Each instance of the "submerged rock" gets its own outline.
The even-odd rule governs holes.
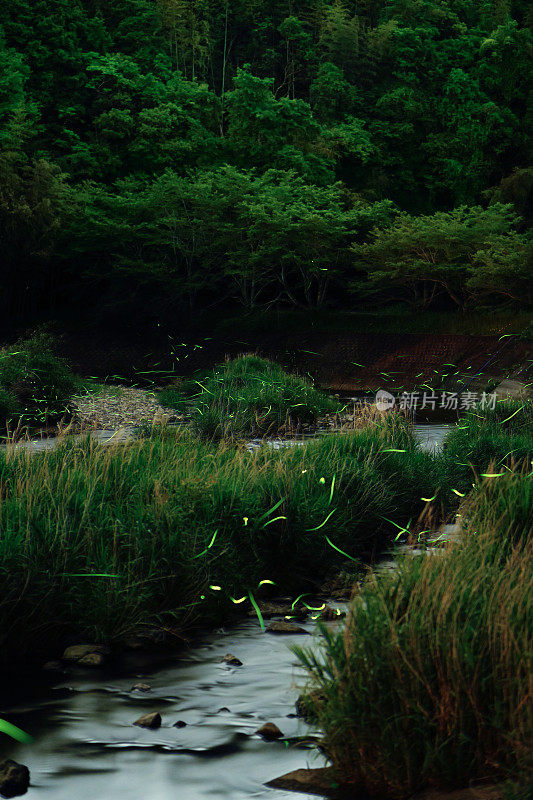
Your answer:
[[[29,786],[30,774],[28,768],[10,759],[0,762],[0,794],[6,798],[12,798],[26,793]]]
[[[266,628],[266,632],[269,632],[279,634],[309,634],[306,630],[295,624],[290,622],[280,621],[275,621]]]
[[[311,769],[299,769],[288,773],[265,784],[267,786],[292,791],[319,795],[334,798],[339,796],[338,784],[336,783],[334,770],[330,767],[325,768]]]
[[[142,650],[146,649],[147,645],[147,640],[144,640],[140,637],[128,637],[122,641],[122,645],[125,650],[136,651]]]
[[[151,691],[151,687],[147,684],[143,683],[138,683],[134,685],[133,685],[131,689],[131,691],[149,692]]]
[[[187,725],[187,723],[186,722],[182,720],[179,720],[175,723],[174,723],[173,727],[180,728],[186,727]]]
[[[283,732],[273,723],[269,722],[264,724],[261,728],[256,731],[256,734],[260,735],[265,739],[271,741],[278,739],[283,737]]]
[[[224,662],[229,665],[234,666],[241,666],[243,665],[241,661],[235,656],[231,654],[227,654],[222,658],[222,662]]]
[[[161,725],[162,719],[160,713],[154,712],[142,716],[137,720],[133,724],[137,726],[152,729],[158,729]]]

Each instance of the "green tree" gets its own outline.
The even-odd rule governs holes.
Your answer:
[[[392,225],[374,229],[371,243],[356,244],[353,248],[356,270],[366,275],[364,281],[356,280],[352,285],[353,289],[370,288],[404,290],[415,307],[427,308],[442,292],[463,311],[478,296],[488,275],[492,275],[489,291],[497,292],[504,288],[505,276],[513,278],[518,286],[523,284],[526,273],[524,258],[511,256],[513,249],[521,239],[512,231],[519,221],[511,205],[494,204],[488,208],[462,206],[450,212],[439,212],[432,215],[415,217],[401,213]]]

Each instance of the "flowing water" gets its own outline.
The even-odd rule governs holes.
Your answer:
[[[256,617],[204,635],[165,665],[143,664],[142,657],[132,653],[129,667],[121,663],[120,671],[73,668],[57,675],[57,680],[22,692],[23,699],[4,701],[0,714],[35,737],[34,744],[19,744],[2,735],[0,755],[28,765],[32,779],[28,797],[45,800],[115,800],[123,797],[129,800],[251,800],[256,798],[313,800],[317,795],[293,793],[264,786],[266,782],[298,768],[325,766],[326,760],[315,747],[320,733],[295,715],[294,703],[305,683],[305,674],[288,645],[317,645],[320,636],[312,619],[298,623],[308,635],[278,635],[262,631]],[[425,449],[434,450],[440,446],[449,426],[415,426],[417,436]],[[162,715],[162,726],[155,731],[132,725],[139,716],[156,710]],[[284,739],[268,743],[254,732],[266,722],[274,722],[284,734]],[[232,653],[244,663],[234,668],[220,661],[226,653]],[[152,687],[149,693],[131,689],[139,681]],[[39,450],[55,446],[47,441],[35,443],[32,449]],[[302,442],[271,441],[273,448]],[[382,569],[395,568],[393,560],[382,563]],[[102,443],[114,432],[99,432]],[[333,601],[332,606],[343,609],[343,604]],[[9,695],[9,687],[3,686],[2,693]],[[179,720],[187,725],[174,727]]]
[[[256,617],[206,635],[166,667],[98,677],[88,670],[70,668],[68,677],[26,701],[2,710],[2,714],[36,738],[30,746],[2,741],[2,757],[10,757],[30,767],[32,797],[54,800],[82,800],[126,798],[130,800],[206,800],[211,797],[232,800],[312,798],[266,787],[264,783],[296,768],[325,766],[325,760],[313,745],[319,734],[300,718],[294,717],[295,701],[306,678],[288,644],[317,644],[316,626],[313,620],[297,623],[311,635],[274,634],[263,632]],[[162,726],[157,730],[142,729],[132,724],[140,715],[158,710],[162,717]],[[285,739],[267,743],[254,732],[266,722],[277,723]],[[244,665],[234,668],[220,661],[228,651],[241,660]],[[151,692],[134,691],[131,686],[140,681],[151,686]],[[184,727],[173,727],[178,720],[187,723]]]
[[[437,425],[427,424],[414,424],[414,433],[421,445],[422,449],[435,453],[440,449],[451,426],[450,424],[441,424]],[[306,435],[298,439],[273,439],[267,440],[268,446],[277,449],[288,446],[301,445],[310,440],[334,432],[330,429]],[[259,439],[252,439],[248,444],[249,449],[260,447],[263,440]]]

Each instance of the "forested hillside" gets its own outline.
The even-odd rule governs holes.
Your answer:
[[[237,301],[249,309],[275,303],[297,307],[352,306],[373,297],[408,300],[420,309],[441,304],[463,309],[481,304],[531,301],[531,253],[533,92],[531,86],[533,12],[524,0],[123,0],[10,0],[0,6],[0,212],[1,260],[0,309],[12,317],[70,302],[85,306],[96,299],[131,309],[150,302],[171,315]]]

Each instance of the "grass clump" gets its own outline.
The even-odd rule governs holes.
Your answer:
[[[19,425],[29,425],[44,424],[69,412],[69,400],[80,387],[80,381],[70,370],[64,361],[54,354],[54,341],[50,335],[41,331],[28,338],[19,340],[9,347],[0,350],[0,420],[4,422],[12,420]]]
[[[275,580],[277,591],[306,591],[318,584],[332,566],[355,562],[390,543],[397,530],[390,521],[404,525],[405,488],[400,488],[400,465],[388,448],[395,448],[390,428],[375,426],[374,430],[340,433],[277,451],[264,447],[252,453],[224,442],[205,442],[186,432],[168,429],[155,430],[150,438],[101,447],[88,437],[82,441],[64,440],[56,450],[33,454],[9,448],[0,458],[0,574],[3,590],[0,606],[0,652],[4,661],[27,654],[54,652],[70,637],[113,640],[148,626],[161,626],[180,634],[190,626],[226,619],[235,601],[256,591],[260,579]]]
[[[425,787],[449,789],[465,786],[474,778],[513,779],[531,773],[532,693],[533,540],[531,526],[531,479],[529,471],[515,469],[500,478],[484,480],[465,506],[462,540],[457,544],[448,543],[441,555],[402,556],[398,572],[368,579],[351,605],[344,630],[337,634],[322,628],[326,639],[321,654],[295,648],[311,677],[308,696],[315,697],[314,714],[325,733],[324,748],[336,768],[340,779],[350,790],[399,800]]]
[[[492,472],[505,471],[514,463],[530,460],[533,456],[533,402],[529,400],[499,400],[494,407],[481,410],[474,409],[468,412],[447,436],[445,449],[439,460],[444,483],[447,487],[449,498],[450,486],[464,493],[470,489],[479,475],[487,472],[490,463],[494,461]]]
[[[278,433],[291,427],[315,421],[320,414],[341,409],[336,400],[317,390],[306,379],[287,374],[278,364],[254,355],[243,355],[206,372],[198,373],[192,378],[183,382],[177,389],[165,389],[158,396],[163,405],[181,410],[192,406],[192,416],[197,431],[203,435],[218,438],[228,437],[233,438]]]

